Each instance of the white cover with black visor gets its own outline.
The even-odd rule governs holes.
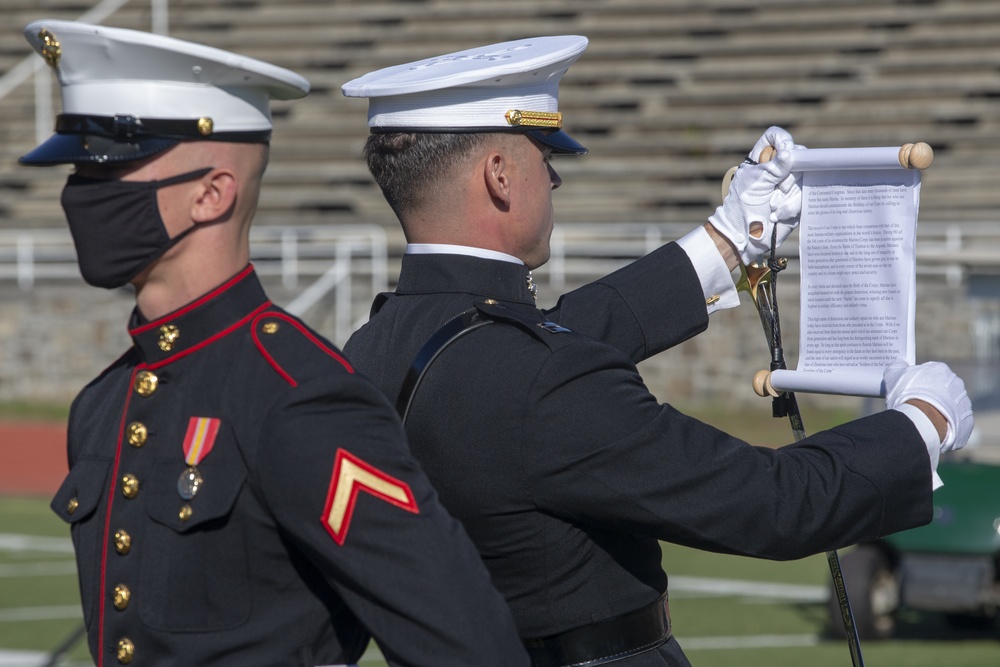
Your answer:
[[[341,89],[346,97],[369,97],[368,123],[372,132],[522,132],[559,153],[585,154],[587,150],[562,130],[562,117],[558,109],[558,90],[560,79],[587,48],[588,40],[580,35],[537,37],[489,45],[377,70],[344,84]]]
[[[185,140],[268,142],[272,128],[270,99],[296,99],[308,93],[309,81],[294,72],[259,60],[207,46],[147,32],[59,20],[39,20],[24,27],[24,35],[33,48],[55,71],[60,87],[63,109],[56,122],[56,134],[21,158],[21,164],[36,165],[89,162],[127,162],[152,156]]]

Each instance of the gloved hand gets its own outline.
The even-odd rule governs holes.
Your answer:
[[[972,432],[974,425],[972,406],[963,382],[946,364],[939,362],[929,362],[913,366],[900,359],[892,363],[884,372],[887,408],[891,409],[909,400],[914,399],[925,401],[938,410],[948,423],[946,436],[941,445],[941,452],[956,450],[965,446]]]
[[[749,155],[750,160],[757,162],[765,146],[772,146],[777,150],[774,158],[765,164],[742,164],[734,175],[723,203],[708,220],[716,230],[733,243],[745,266],[770,251],[773,231],[777,228],[776,242],[779,246],[798,224],[802,204],[801,175],[791,173],[791,151],[802,147],[795,144],[790,134],[781,128],[772,126],[758,140]]]

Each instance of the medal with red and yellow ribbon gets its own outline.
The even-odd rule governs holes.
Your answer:
[[[219,418],[199,417],[190,417],[188,426],[183,445],[184,457],[188,466],[178,480],[177,487],[180,497],[185,500],[191,500],[196,495],[203,484],[204,480],[197,466],[212,450],[221,422]]]

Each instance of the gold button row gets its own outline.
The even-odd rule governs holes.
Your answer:
[[[113,603],[116,610],[123,611],[128,607],[131,599],[131,591],[125,584],[119,584],[114,588],[113,595]]]
[[[137,373],[134,382],[134,390],[139,396],[146,397],[150,396],[157,390],[159,379],[157,375],[150,371],[144,370]]]
[[[129,533],[124,530],[119,530],[115,532],[114,538],[116,551],[122,555],[126,555],[130,552],[132,545],[132,539]]]
[[[128,637],[120,639],[117,645],[117,659],[120,664],[129,664],[133,661],[135,652],[135,645]]]
[[[127,441],[131,447],[140,448],[146,443],[148,436],[148,429],[142,422],[131,422],[126,428]]]
[[[133,499],[138,496],[140,484],[138,478],[132,474],[125,474],[122,478],[121,484],[122,490],[122,495],[127,499]]]
[[[141,397],[147,397],[156,392],[159,382],[158,376],[150,371],[143,370],[136,374],[133,390]],[[146,443],[149,435],[148,428],[141,422],[135,421],[126,426],[126,438],[129,445],[135,448],[142,448]],[[125,637],[118,641],[116,649],[116,659],[121,664],[131,664],[135,655],[135,645],[129,638]],[[130,589],[124,584],[119,584],[113,589],[112,600],[116,610],[123,611],[129,607],[132,594]],[[128,473],[121,477],[121,492],[126,499],[134,499],[139,494],[140,482],[134,474]],[[127,555],[132,549],[132,537],[126,530],[117,530],[114,535],[115,548],[118,554]],[[162,350],[169,351],[173,346],[179,336],[179,331],[173,326],[161,327],[159,345]]]

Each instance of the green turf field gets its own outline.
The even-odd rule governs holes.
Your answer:
[[[850,666],[850,657],[845,643],[829,638],[824,604],[816,596],[823,593],[828,575],[822,555],[786,564],[697,552],[671,545],[664,545],[664,564],[671,577],[671,607],[675,632],[696,667],[802,667]],[[67,531],[48,509],[45,499],[0,499],[0,665],[31,667],[43,664],[40,654],[60,644],[80,624],[76,583]],[[900,640],[862,645],[866,663],[872,667],[979,667],[1000,665],[1000,631],[960,635],[948,630],[939,618],[912,614],[903,619]],[[91,665],[82,641],[77,643],[60,665]],[[385,666],[374,647],[361,662],[362,667]],[[26,651],[19,663],[11,659],[11,651]],[[747,587],[757,581],[757,590]]]
[[[675,633],[695,667],[851,667],[847,644],[830,638],[824,599],[829,574],[823,555],[786,564],[699,552],[664,544],[664,567],[671,577],[671,609]],[[73,560],[67,528],[48,510],[46,499],[0,498],[0,667],[41,667],[45,654],[71,636],[81,622]],[[1000,628],[974,634],[960,634],[948,628],[940,617],[910,613],[901,618],[899,640],[862,645],[867,667],[1000,667]],[[757,410],[740,412],[691,408],[686,411],[720,427],[739,434],[754,444],[775,445],[790,441],[787,421],[770,419],[766,402]],[[807,398],[803,407],[806,426],[811,432],[845,421],[854,415],[849,411],[814,409]],[[63,667],[93,667],[82,640],[76,643],[59,665]],[[374,644],[360,663],[360,667],[387,667]]]

